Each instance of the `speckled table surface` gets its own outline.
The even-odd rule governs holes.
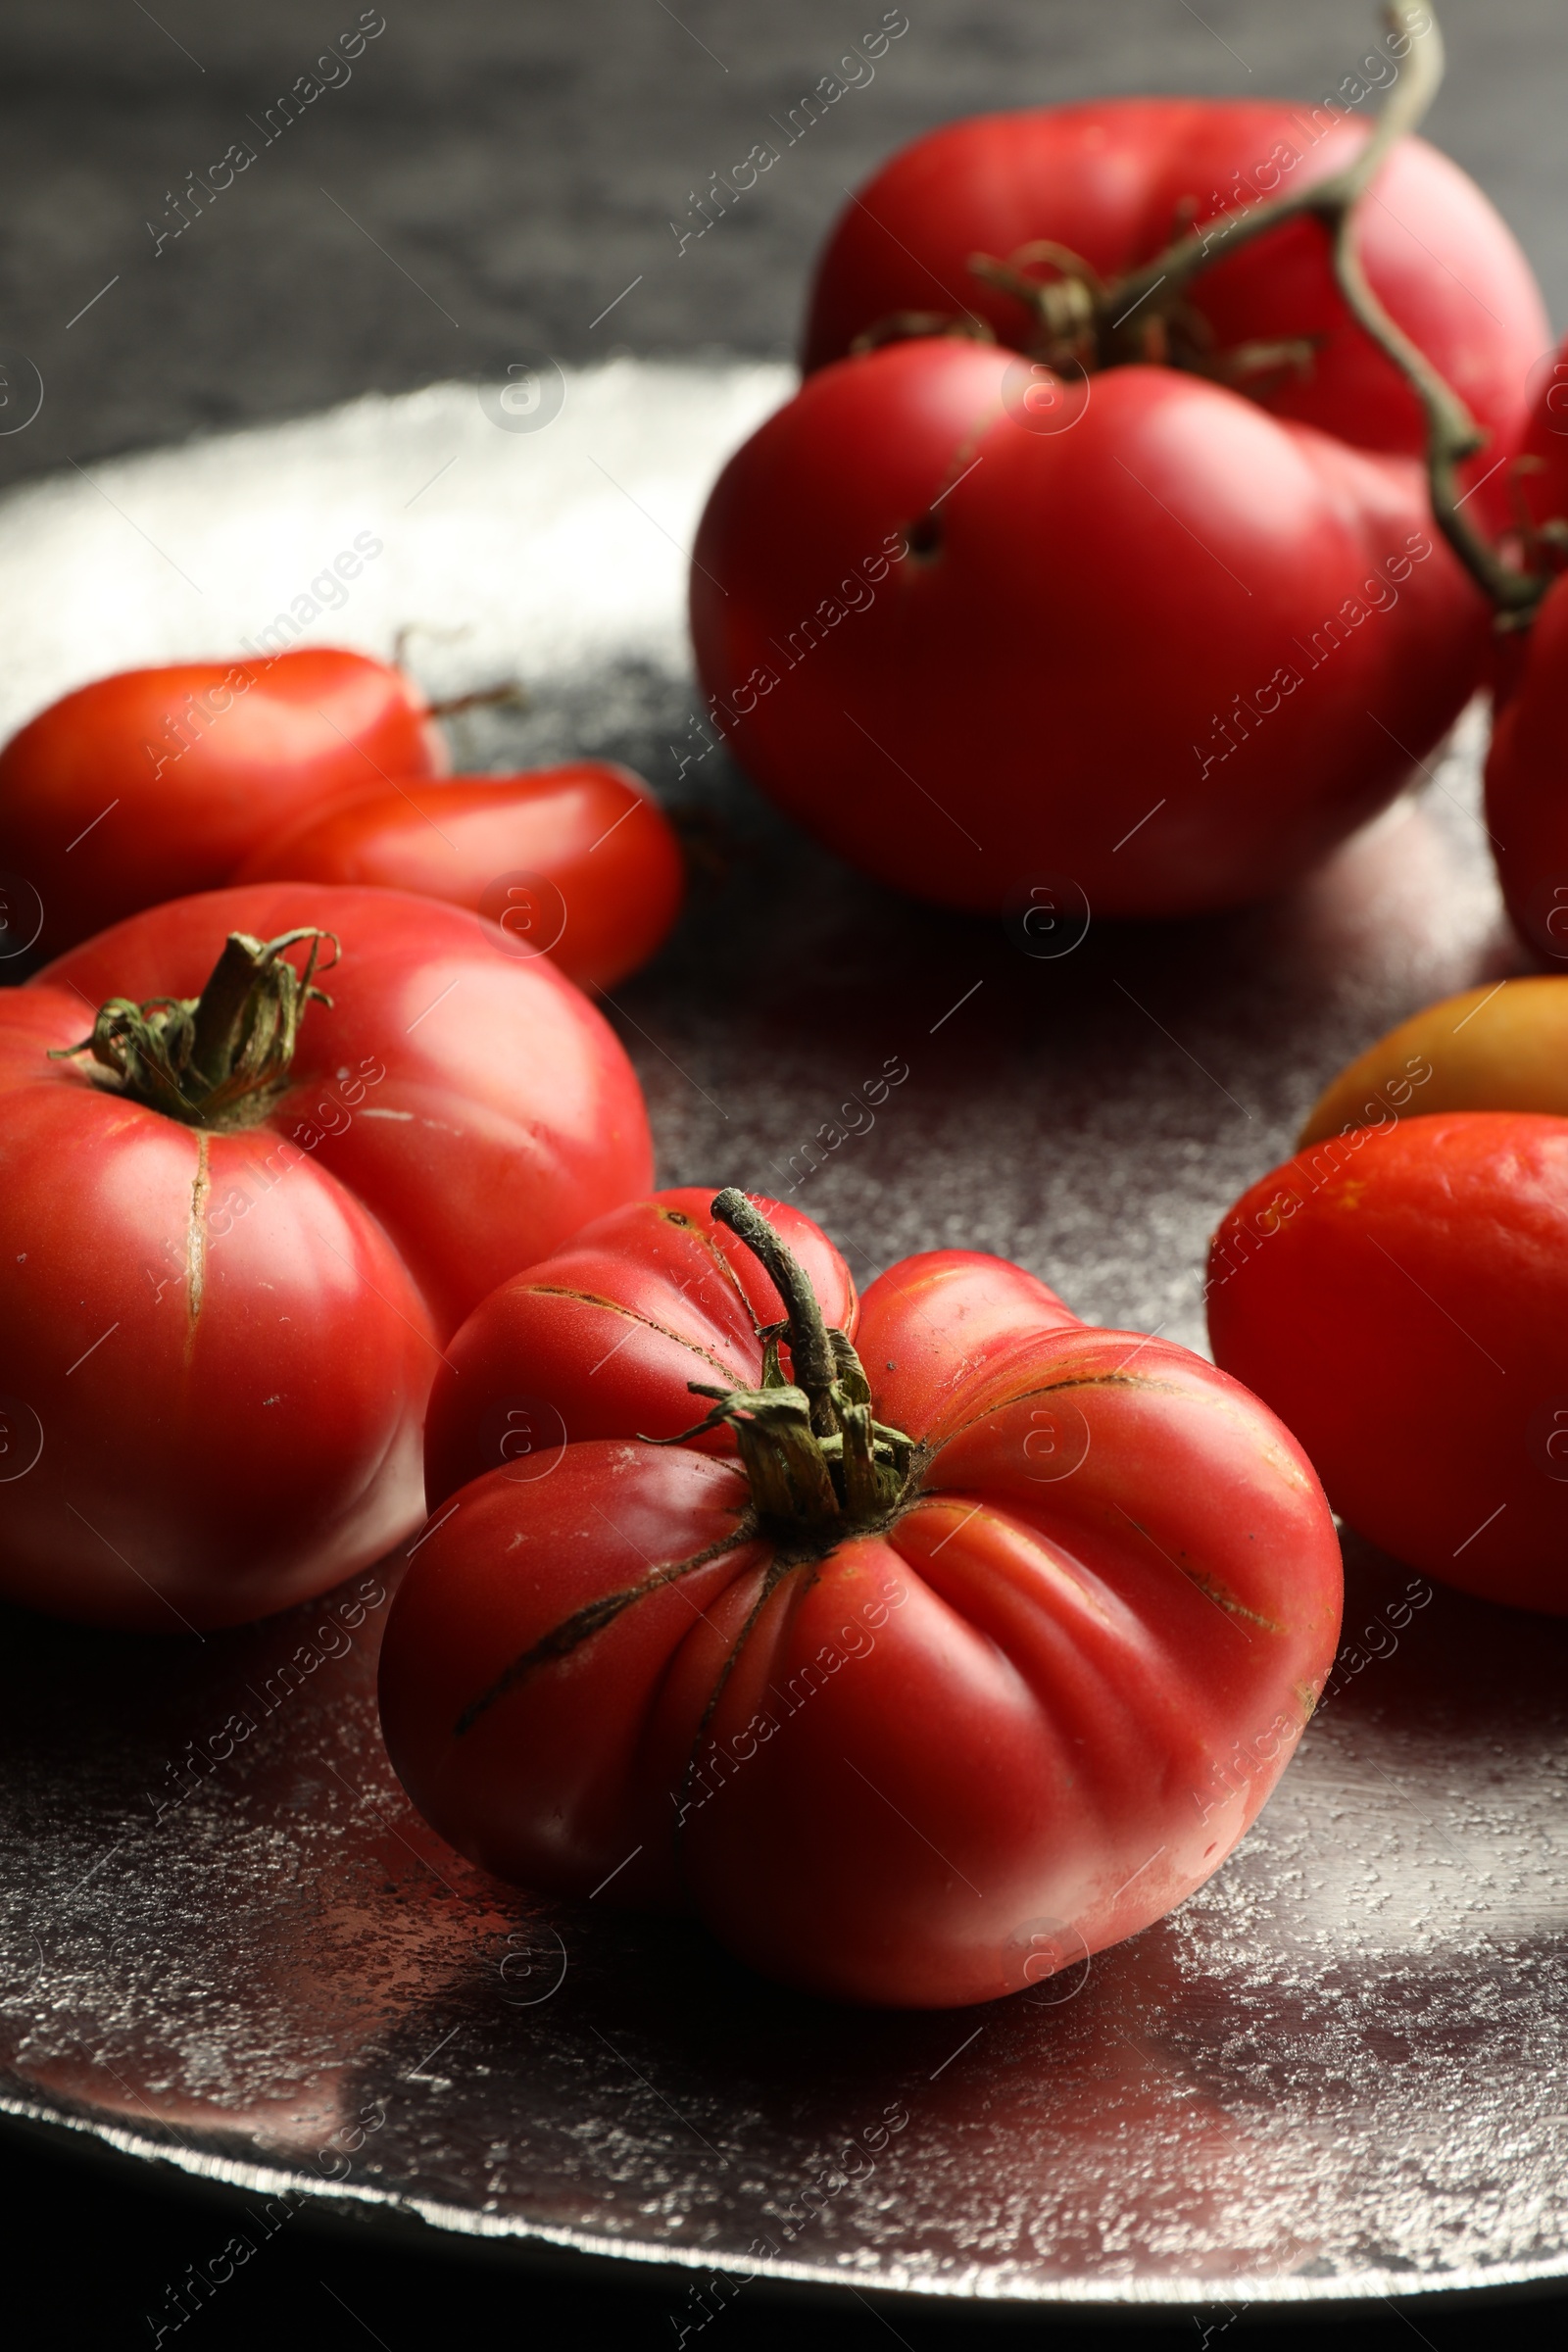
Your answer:
[[[351,2091],[390,2117],[354,2162],[358,2187],[470,2221],[513,2216],[582,2245],[663,2241],[700,2264],[762,2235],[874,2107],[903,2102],[911,2126],[777,2258],[797,2274],[1030,2297],[1096,2271],[1110,2296],[1186,2294],[1180,2330],[1255,2332],[1259,2279],[1317,2294],[1336,2274],[1385,2296],[1434,2272],[1547,2273],[1561,2262],[1561,1824],[1549,1807],[1565,1740],[1556,1651],[1473,1605],[1440,1594],[1367,1671],[1348,1674],[1256,1835],[1206,1894],[1054,2002],[1015,2008],[951,2064],[943,2020],[857,2028],[768,2003],[696,1947],[494,1906],[494,1889],[441,1888],[385,1776],[303,1728],[149,1833],[145,1779],[201,1735],[206,1673],[162,1648],[128,1694],[110,1663],[13,1625],[5,1716],[13,1877],[5,1960],[12,2096],[170,2149],[295,2168],[332,2138]],[[1038,90],[1329,88],[1364,45],[1362,6],[940,3],[746,212],[681,255],[668,222],[861,25],[846,7],[460,6],[401,15],[230,196],[158,250],[177,196],[334,30],[303,0],[246,22],[216,6],[39,5],[8,18],[6,343],[40,370],[42,411],[0,444],[4,479],[87,465],[98,487],[43,481],[6,511],[4,723],[114,662],[244,634],[289,587],[305,513],[322,530],[366,495],[414,497],[455,447],[465,462],[413,514],[347,634],[384,650],[398,622],[431,623],[420,658],[437,683],[512,655],[542,690],[521,733],[475,721],[474,761],[571,743],[620,753],[671,787],[692,740],[667,554],[604,491],[591,524],[630,570],[590,662],[510,573],[455,615],[442,564],[492,545],[502,441],[462,390],[111,471],[111,453],[555,354],[752,355],[754,373],[704,373],[705,465],[778,394],[812,240],[876,155],[932,121]],[[1036,962],[989,928],[909,909],[853,880],[766,817],[711,760],[679,780],[718,815],[730,867],[621,1007],[671,1182],[724,1176],[769,1190],[870,1054],[910,1059],[900,1110],[822,1168],[806,1194],[861,1271],[961,1234],[1039,1267],[1088,1315],[1199,1340],[1199,1256],[1213,1211],[1277,1153],[1325,1071],[1405,1008],[1509,962],[1473,817],[1474,731],[1438,779],[1286,906],[1168,932],[1096,932],[1061,962]],[[143,2188],[30,2145],[0,2183],[48,2343],[143,2341],[169,2280],[222,2242],[224,2206],[160,2224]],[[1568,47],[1549,6],[1453,0],[1449,85],[1431,125],[1515,221],[1558,314],[1568,305],[1568,242],[1554,183]],[[429,2341],[428,2309],[512,2310],[442,2264],[330,2248],[302,2222],[180,2339]],[[531,2290],[546,2328],[773,2341],[766,2279],[732,2307],[691,2285],[628,2305],[604,2286]],[[557,449],[564,465],[572,422],[675,536],[701,486],[697,465],[636,460],[611,371],[579,381]],[[148,589],[161,565],[102,503],[105,489],[144,527],[178,511],[202,609]],[[936,2342],[942,2319],[906,2306],[811,2319],[828,2337]],[[486,2089],[523,2055],[539,2096],[498,2152]],[[1405,1577],[1368,1556],[1352,1561],[1352,1601],[1374,1627]],[[321,1783],[331,1859],[286,1848],[304,1792]],[[343,1665],[347,1727],[367,1706],[369,1630]],[[696,414],[680,368],[639,380],[639,398]],[[1445,2344],[1473,2324],[1422,2304],[1417,2332]],[[750,982],[716,1002],[710,975],[741,962]]]

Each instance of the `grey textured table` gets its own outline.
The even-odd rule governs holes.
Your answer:
[[[1374,26],[1360,0],[1189,7],[1181,0],[910,5],[910,27],[865,86],[793,146],[754,198],[682,252],[677,239],[713,171],[729,169],[881,13],[879,7],[605,4],[525,8],[478,0],[419,12],[391,5],[345,85],[325,91],[288,130],[266,128],[279,95],[361,12],[288,0],[245,14],[192,1],[14,0],[6,20],[0,111],[11,197],[0,241],[6,292],[0,347],[28,357],[45,385],[37,419],[0,440],[4,481],[240,421],[307,413],[364,390],[500,371],[522,354],[789,354],[813,245],[852,183],[893,145],[935,121],[992,105],[1144,87],[1321,96],[1354,64]],[[301,2224],[246,2277],[243,2307],[190,2321],[181,2342],[380,2341],[392,2352],[431,2339],[448,2305],[485,2326],[522,2318],[544,2338],[597,2325],[622,2341],[674,2340],[660,2298],[498,2282],[426,2259],[334,2249]],[[38,2343],[149,2341],[141,2314],[223,2234],[221,2209],[164,2207],[149,2190],[30,2149],[8,2159],[0,2187],[13,2260],[5,2297]],[[1556,187],[1568,37],[1547,0],[1449,0],[1449,80],[1430,129],[1488,188],[1522,235],[1558,319],[1568,308],[1568,237]],[[870,2315],[805,2322],[838,2341],[953,2342],[953,2324]],[[1337,2328],[1340,2341],[1473,2341],[1476,2321],[1424,2308],[1418,2320]],[[723,2317],[711,2343],[792,2341],[804,2322],[754,2298]],[[215,204],[180,199],[240,139],[257,161]],[[1510,2318],[1512,2341],[1558,2335],[1562,2312]],[[1241,2338],[1255,2323],[1217,2307],[1200,2325]],[[1232,935],[1201,951],[1222,980]],[[1196,2341],[1186,2322],[1164,2340]]]
[[[443,7],[385,0],[385,32],[290,126],[268,139],[268,109],[362,13],[357,0],[281,0],[244,11],[206,0],[8,0],[0,110],[8,197],[0,243],[2,345],[28,354],[46,381],[43,412],[25,432],[0,440],[0,479],[259,416],[303,413],[369,388],[400,389],[479,370],[495,376],[523,349],[583,361],[613,347],[661,355],[715,348],[781,357],[793,348],[810,256],[844,194],[890,148],[940,120],[1000,105],[1147,88],[1321,97],[1357,62],[1378,27],[1369,0],[908,0],[909,32],[710,233],[680,251],[676,235],[714,172],[727,172],[883,14],[880,0],[451,0]],[[1568,215],[1561,202],[1560,126],[1568,108],[1568,41],[1554,0],[1446,0],[1449,74],[1429,129],[1489,190],[1524,240],[1559,324],[1568,311]],[[177,201],[241,140],[257,157],[200,215]]]

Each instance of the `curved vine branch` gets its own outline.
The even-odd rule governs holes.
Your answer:
[[[1441,85],[1445,69],[1445,45],[1434,14],[1418,0],[1394,0],[1384,13],[1393,40],[1402,41],[1408,62],[1405,74],[1393,89],[1366,141],[1339,171],[1302,187],[1252,205],[1244,205],[1193,230],[1145,267],[1121,279],[1111,292],[1124,319],[1159,291],[1158,311],[1169,310],[1191,279],[1234,252],[1296,218],[1312,215],[1338,225],[1369,186],[1397,141],[1419,126]]]
[[[1051,366],[1099,367],[1166,359],[1172,325],[1180,321],[1187,290],[1199,274],[1296,219],[1315,218],[1327,231],[1336,282],[1350,316],[1404,378],[1423,413],[1431,502],[1436,525],[1505,622],[1525,622],[1550,583],[1549,576],[1511,564],[1465,514],[1458,467],[1485,445],[1486,436],[1465,404],[1387,312],[1363,270],[1353,238],[1356,207],[1398,140],[1410,134],[1422,122],[1443,79],[1446,53],[1436,16],[1421,0],[1395,0],[1385,11],[1392,54],[1408,62],[1365,142],[1340,169],[1309,184],[1240,207],[1191,230],[1147,264],[1106,287],[1081,258],[1054,246],[1028,246],[1005,262],[975,254],[969,264],[975,274],[1030,305],[1043,333],[1037,356]],[[1027,264],[1044,260],[1060,274],[1049,282],[1029,275]],[[1295,347],[1279,346],[1274,359],[1289,363]]]

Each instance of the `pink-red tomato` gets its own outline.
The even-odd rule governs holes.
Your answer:
[[[1551,583],[1526,625],[1498,633],[1492,667],[1496,708],[1486,772],[1486,817],[1502,894],[1515,929],[1538,956],[1559,962],[1568,957],[1568,759],[1563,751],[1568,714],[1568,578]],[[1509,470],[1518,514],[1530,527],[1518,542],[1520,556],[1533,571],[1549,577],[1568,568],[1568,345],[1535,371],[1537,395],[1521,456]]]
[[[257,846],[235,874],[236,882],[296,877],[321,882],[375,885],[415,891],[469,906],[499,922],[519,955],[544,953],[580,987],[605,990],[648,960],[662,944],[679,912],[685,877],[674,830],[648,786],[630,770],[612,762],[586,760],[515,775],[380,784],[305,815]]]
[[[1542,357],[1530,379],[1534,396],[1517,457],[1506,470],[1510,496],[1508,521],[1522,520],[1536,528],[1555,526],[1554,540],[1532,551],[1535,561],[1544,567],[1561,569],[1568,561],[1568,547],[1559,535],[1568,528],[1568,343],[1567,339],[1556,351]]]
[[[1201,270],[1167,317],[1157,282],[1119,308],[1118,284],[1221,214],[1283,198],[1348,164],[1369,133],[1344,111],[1155,98],[995,115],[945,126],[899,152],[856,194],[827,240],[810,305],[804,391],[738,453],[716,487],[694,551],[692,623],[702,680],[738,759],[766,793],[855,864],[915,895],[979,911],[1004,910],[1042,882],[1075,888],[1095,915],[1188,915],[1279,890],[1387,802],[1463,706],[1486,662],[1487,607],[1432,527],[1418,402],[1340,296],[1323,222],[1299,217]],[[1511,234],[1463,172],[1418,140],[1397,144],[1360,201],[1353,233],[1367,278],[1389,313],[1468,403],[1487,440],[1467,470],[1477,514],[1500,522],[1531,378],[1548,332],[1538,290]],[[978,254],[1099,306],[1092,333],[1044,343],[1036,307],[970,265]],[[976,322],[998,345],[962,348],[934,332],[944,320]],[[850,356],[889,331],[917,340]]]
[[[1510,638],[1512,668],[1508,692],[1496,710],[1486,769],[1486,820],[1504,902],[1518,933],[1539,956],[1558,962],[1568,959],[1568,577],[1549,588],[1527,632]]]
[[[518,1883],[611,1902],[688,1907],[757,1968],[829,1996],[898,2006],[967,2004],[1004,1994],[1148,1926],[1204,1881],[1252,1820],[1293,1749],[1334,1655],[1342,1598],[1338,1545],[1320,1489],[1290,1434],[1240,1386],[1172,1343],[1086,1327],[1035,1277],[993,1257],[946,1250],[897,1264],[859,1299],[832,1246],[794,1211],[688,1190],[616,1210],[481,1305],[450,1347],[428,1432],[433,1518],[390,1615],[381,1663],[381,1716],[394,1765],[425,1817],[470,1858]],[[772,1253],[793,1247],[795,1270],[763,1283],[727,1224],[750,1216]],[[783,1298],[790,1318],[781,1360],[763,1348]],[[838,1340],[802,1310],[802,1266]],[[714,1425],[682,1440],[711,1395]]]
[[[1275,1408],[1306,1449],[1336,1508],[1367,1539],[1431,1576],[1487,1598],[1568,1614],[1568,1384],[1561,1340],[1568,1309],[1568,1118],[1512,1110],[1445,1111],[1319,1138],[1252,1187],[1222,1219],[1211,1249],[1207,1314],[1216,1360]]]
[[[0,1000],[0,1338],[10,1468],[0,1486],[0,1592],[58,1614],[164,1631],[242,1621],[314,1595],[408,1534],[422,1512],[420,1432],[431,1376],[452,1330],[498,1280],[649,1183],[652,1152],[640,1090],[622,1050],[597,1010],[544,959],[517,960],[494,925],[441,902],[394,893],[284,883],[194,897],[151,909],[74,950]],[[270,942],[308,925],[331,936],[317,980],[332,1001],[307,1003],[293,1054],[225,1101],[220,1093],[175,1117],[85,1054],[52,1057],[79,1045],[106,1002],[197,999],[232,933]]]
[[[439,774],[448,761],[422,696],[399,670],[354,652],[303,648],[267,660],[190,663],[116,673],[69,694],[40,712],[0,751],[0,833],[6,869],[42,901],[41,952],[54,955],[143,906],[226,884],[256,842],[326,801],[382,779]]]

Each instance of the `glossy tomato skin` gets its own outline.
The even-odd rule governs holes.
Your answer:
[[[0,752],[0,821],[9,868],[35,887],[43,903],[42,953],[52,956],[146,906],[225,885],[256,841],[301,814],[381,776],[425,776],[445,770],[445,748],[418,693],[396,668],[341,649],[301,649],[266,661],[189,663],[117,673],[65,696],[28,723]]]
[[[698,663],[737,757],[768,795],[856,865],[914,895],[995,912],[1041,876],[1065,877],[1086,893],[1095,916],[1187,914],[1243,903],[1283,887],[1384,805],[1463,706],[1483,661],[1489,613],[1430,521],[1424,479],[1414,460],[1369,456],[1195,377],[1156,368],[1119,367],[1065,397],[1065,430],[1032,430],[1003,351],[929,338],[826,367],[731,460],[713,491],[698,536],[690,596]]]
[[[1229,1852],[1283,1769],[1333,1657],[1340,1614],[1339,1550],[1318,1485],[1287,1432],[1234,1382],[1168,1343],[1087,1329],[1027,1273],[970,1252],[936,1252],[893,1267],[860,1301],[855,1335],[880,1416],[894,1409],[925,1450],[916,1486],[893,1523],[769,1579],[773,1543],[748,1526],[746,1480],[733,1457],[693,1445],[652,1447],[628,1432],[572,1439],[543,1476],[533,1461],[486,1472],[444,1504],[392,1609],[381,1663],[382,1720],[394,1763],[419,1809],[458,1847],[509,1879],[601,1899],[689,1907],[753,1966],[817,1994],[891,2007],[961,2005],[995,1998],[1141,1929],[1182,1900]],[[653,1429],[680,1416],[689,1361],[711,1353],[712,1321],[696,1317],[684,1352],[648,1346],[630,1410]],[[465,1710],[575,1611],[640,1586],[645,1592],[567,1653],[540,1661],[457,1734]],[[626,1279],[649,1322],[686,1332],[674,1255],[662,1303],[647,1225],[626,1234]],[[569,1421],[603,1337],[585,1301],[575,1366],[555,1343]]]
[[[1193,224],[1318,181],[1347,163],[1369,135],[1365,120],[1283,105],[1153,97],[997,114],[952,123],[914,141],[885,163],[839,217],[819,263],[805,339],[808,370],[847,355],[856,336],[898,312],[972,311],[1010,348],[1027,349],[1033,329],[1025,307],[969,270],[975,252],[1002,259],[1044,237],[1082,255],[1107,283],[1151,262]],[[1360,206],[1355,234],[1362,266],[1385,307],[1466,403],[1490,438],[1477,476],[1518,442],[1525,421],[1529,372],[1550,339],[1542,298],[1518,243],[1484,195],[1454,164],[1418,138],[1398,143]],[[1189,296],[1221,350],[1312,337],[1311,365],[1252,376],[1247,394],[1279,416],[1309,422],[1364,450],[1419,457],[1425,448],[1419,407],[1398,373],[1349,318],[1335,284],[1323,228],[1303,220],[1248,246],[1193,280]],[[1507,514],[1501,478],[1477,496],[1497,522]]]
[[[1565,576],[1548,590],[1527,634],[1520,640],[1511,691],[1496,710],[1486,767],[1486,816],[1505,904],[1517,931],[1538,957],[1561,964],[1568,956],[1568,580]]]
[[[1363,1129],[1316,1143],[1252,1187],[1219,1225],[1210,1261],[1209,1325],[1216,1359],[1275,1408],[1307,1449],[1334,1505],[1361,1534],[1424,1573],[1488,1599],[1568,1614],[1568,1388],[1561,1344],[1568,1299],[1568,1120],[1533,1112],[1459,1111],[1407,1117],[1385,1130]]]
[[[379,785],[303,816],[256,848],[234,876],[236,882],[292,877],[417,891],[473,908],[501,923],[518,956],[545,953],[580,987],[607,990],[657,953],[678,914],[684,884],[683,862],[673,829],[649,787],[629,769],[608,761],[581,760],[547,769],[498,777],[454,777],[437,785]]]
[[[26,1473],[0,1484],[0,1592],[54,1613],[160,1631],[239,1622],[311,1596],[400,1541],[423,1508],[419,1429],[441,1344],[492,1281],[647,1181],[652,1156],[640,1093],[619,1045],[588,1002],[544,961],[517,962],[492,925],[456,907],[396,893],[272,884],[192,898],[153,909],[83,945],[0,1001],[0,1342],[19,1433],[41,1435],[41,1452]],[[308,923],[333,932],[342,947],[325,1004],[309,1006],[287,1089],[254,1127],[212,1133],[185,1126],[97,1086],[87,1059],[50,1060],[52,1049],[78,1045],[101,1001],[197,995],[231,929],[269,938]]]

